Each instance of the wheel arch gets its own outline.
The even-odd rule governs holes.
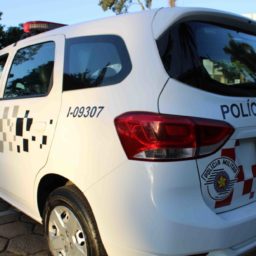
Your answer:
[[[93,213],[91,206],[88,200],[82,191],[78,186],[69,179],[68,178],[58,174],[54,173],[47,173],[41,177],[38,183],[37,190],[37,198],[36,196],[38,210],[40,214],[41,217],[43,217],[44,207],[48,197],[51,193],[53,191],[58,188],[63,186],[70,185],[74,186],[83,196],[86,206],[91,213]]]
[[[60,175],[56,174],[46,174],[41,178],[37,188],[37,206],[41,217],[43,217],[43,213],[45,204],[47,199],[51,192],[58,188],[63,186],[70,182],[68,179]]]
[[[99,255],[106,256],[107,256],[107,254],[101,238],[96,219],[95,218],[93,211],[89,202],[83,192],[71,181],[65,177],[62,176],[57,174],[51,174],[53,173],[50,174],[45,174],[40,180],[37,189],[37,204],[38,208],[41,218],[43,218],[44,213],[44,209],[48,198],[51,193],[52,192],[58,188],[65,186],[71,186],[69,187],[74,189],[73,190],[77,192],[77,195],[79,195],[83,202],[87,211],[90,216],[98,238],[101,244],[101,254]]]

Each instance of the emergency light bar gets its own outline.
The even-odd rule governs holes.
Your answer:
[[[35,34],[44,32],[57,28],[64,26],[65,26],[65,24],[53,23],[54,22],[37,21],[31,21],[23,24],[23,29],[24,33],[28,33]]]

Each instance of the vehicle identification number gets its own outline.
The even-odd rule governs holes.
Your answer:
[[[78,106],[74,107],[69,107],[68,114],[67,112],[67,117],[80,118],[98,118],[103,110],[104,108],[104,106]]]

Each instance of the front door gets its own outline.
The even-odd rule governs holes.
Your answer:
[[[0,102],[0,162],[1,166],[0,171],[0,187],[3,194],[21,208],[28,207],[32,210],[33,198],[33,189],[35,177],[41,168],[46,164],[54,134],[55,129],[61,104],[62,78],[64,47],[64,36],[56,36],[36,41],[35,40],[28,46],[22,41],[18,42],[16,48],[9,72],[6,76],[2,85],[2,99]]]

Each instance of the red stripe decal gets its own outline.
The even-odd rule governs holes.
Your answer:
[[[256,177],[256,165],[253,165],[252,168],[253,177]]]
[[[245,181],[244,180],[244,175],[243,166],[239,166],[239,172],[237,176],[237,182]]]
[[[232,193],[225,199],[221,201],[216,201],[215,206],[215,208],[219,208],[230,205],[232,200],[233,194],[233,190]]]
[[[253,181],[253,179],[247,179],[249,180],[245,180],[244,185],[243,191],[243,195],[248,194],[251,192]]]
[[[235,148],[226,148],[228,149],[223,149],[221,153],[221,156],[226,157],[228,157],[234,160],[234,162],[236,157],[235,154]]]

